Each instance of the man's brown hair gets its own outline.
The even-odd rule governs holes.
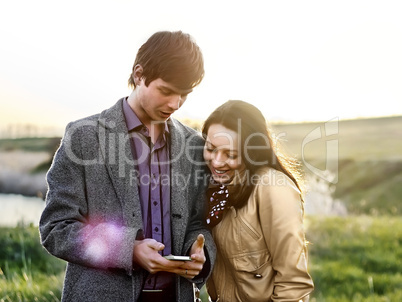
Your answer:
[[[138,51],[133,67],[133,71],[128,81],[130,87],[135,88],[136,84],[134,80],[134,69],[136,65],[140,65],[143,69],[142,75],[145,80],[145,85],[148,86],[150,82],[159,78],[171,84],[179,89],[187,90],[195,87],[200,83],[204,75],[204,65],[202,53],[199,47],[190,35],[179,31],[174,32],[164,31],[154,33],[142,46]]]

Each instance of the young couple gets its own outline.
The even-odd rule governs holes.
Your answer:
[[[132,93],[101,113],[69,124],[47,176],[48,188],[45,207],[40,222],[40,233],[43,246],[52,254],[68,262],[61,301],[193,301],[193,283],[200,287],[206,282],[211,301],[308,301],[308,295],[313,289],[313,283],[308,273],[306,243],[303,228],[303,205],[300,182],[295,164],[278,154],[272,141],[264,118],[260,111],[250,104],[240,101],[228,101],[213,112],[205,121],[202,136],[170,116],[183,105],[192,89],[200,83],[204,75],[202,51],[189,35],[180,32],[157,32],[148,39],[138,51],[129,80]],[[189,256],[190,260],[170,260],[165,257],[170,255]],[[186,182],[174,181],[171,175],[185,175]],[[132,181],[133,175],[139,178],[146,174],[148,181]]]

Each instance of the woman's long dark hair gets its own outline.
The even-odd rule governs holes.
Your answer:
[[[266,121],[262,113],[254,106],[244,101],[232,100],[225,103],[219,107],[208,117],[203,126],[202,133],[205,138],[210,126],[214,124],[219,124],[237,133],[240,137],[241,155],[243,161],[244,161],[247,173],[245,175],[248,179],[242,181],[238,184],[236,184],[230,199],[231,204],[236,208],[240,208],[245,205],[254,187],[255,183],[250,180],[257,172],[261,167],[270,167],[284,173],[290,178],[302,193],[302,175],[300,171],[300,166],[297,160],[286,156],[279,150],[278,142],[274,142]]]

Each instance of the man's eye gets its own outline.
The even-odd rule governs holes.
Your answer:
[[[168,96],[172,94],[170,91],[161,90],[161,93],[166,96]]]

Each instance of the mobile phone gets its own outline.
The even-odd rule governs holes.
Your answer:
[[[182,256],[172,255],[168,255],[163,257],[169,260],[182,261],[190,261],[192,260],[190,256]]]

